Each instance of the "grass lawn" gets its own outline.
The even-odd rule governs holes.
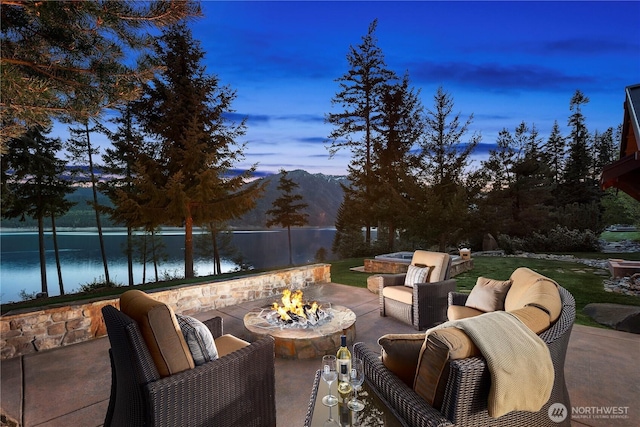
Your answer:
[[[503,280],[508,278],[517,267],[527,267],[556,281],[573,295],[576,301],[576,324],[607,328],[595,322],[583,313],[584,306],[590,303],[613,303],[629,305],[640,305],[640,298],[605,291],[603,287],[603,281],[611,276],[609,271],[591,267],[578,263],[527,258],[474,256],[474,269],[456,276],[458,291],[470,291],[479,276]],[[363,258],[355,258],[332,263],[331,278],[333,282],[354,286],[366,287],[367,277],[371,274],[351,271],[350,268],[364,265]],[[622,258],[632,260],[640,260],[640,254],[589,254],[589,258]],[[580,257],[580,253],[575,256]]]
[[[599,236],[604,240],[611,242],[614,242],[622,240],[640,241],[640,231],[618,232],[605,231]]]

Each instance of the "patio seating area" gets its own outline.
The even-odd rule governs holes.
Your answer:
[[[105,337],[91,341],[6,360],[1,363],[2,411],[25,426],[102,426],[107,409],[111,384],[111,370],[109,358],[109,340]],[[572,332],[566,356],[565,377],[574,413],[572,426],[635,426],[640,419],[637,397],[640,386],[640,368],[637,363],[637,355],[640,349],[640,335],[575,325]],[[363,288],[357,288],[331,283],[305,288],[305,297],[344,305],[356,313],[356,340],[377,351],[377,339],[384,334],[415,333],[414,327],[393,318],[380,316],[378,296]],[[275,358],[276,391],[276,414],[278,426],[303,425],[315,372],[320,366],[320,359],[291,360]],[[253,337],[244,329],[243,318],[248,311],[274,302],[269,298],[201,313],[195,316],[202,321],[220,315],[224,321],[224,331],[251,342]],[[603,412],[613,408],[626,408],[626,413],[613,419]]]

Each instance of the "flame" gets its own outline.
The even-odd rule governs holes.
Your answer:
[[[290,313],[300,317],[307,318],[307,315],[305,311],[305,306],[310,306],[304,303],[303,293],[300,289],[292,293],[289,289],[283,290],[282,303],[282,307],[276,302],[274,302],[272,307],[280,316],[282,320],[287,321],[292,320]],[[315,314],[319,307],[318,302],[313,302],[310,309],[306,309]]]

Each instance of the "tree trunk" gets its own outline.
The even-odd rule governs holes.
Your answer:
[[[134,286],[133,269],[133,231],[132,227],[127,227],[127,246],[126,251],[127,257],[128,279],[128,283],[129,287]]]
[[[45,243],[44,240],[44,231],[43,218],[42,214],[39,214],[37,219],[38,227],[39,256],[40,258],[41,284],[41,291],[48,297],[48,291],[46,271]]]
[[[146,282],[147,259],[147,240],[148,234],[146,231],[143,238],[142,255],[143,272],[142,279],[143,286]]]
[[[92,149],[90,141],[90,133],[88,125],[88,122],[85,122],[85,127],[87,144],[87,148],[92,189],[93,197],[93,206],[96,218],[96,222],[99,238],[99,242],[102,258],[105,275],[105,282],[108,287],[111,283],[109,274],[106,254],[100,216],[98,209],[97,189],[92,158]]]
[[[57,233],[55,219],[55,214],[51,213],[52,230],[52,234],[56,264],[57,273],[60,292],[60,295],[65,295],[61,267],[59,248],[57,240]]]
[[[193,219],[191,215],[190,208],[191,207],[187,206],[187,213],[185,219],[185,278],[194,278],[193,259]]]
[[[291,227],[289,226],[287,227],[288,231],[288,238],[289,256],[289,265],[293,265],[292,258],[292,253],[291,234]]]
[[[217,244],[217,230],[214,224],[212,222],[210,225],[210,229],[212,240],[213,255],[214,269],[214,275],[218,275],[221,274],[221,263],[218,245]]]
[[[155,280],[157,282],[159,281],[158,270],[158,258],[156,244],[156,237],[155,233],[156,229],[154,228],[151,235],[152,237],[152,251],[153,261]]]

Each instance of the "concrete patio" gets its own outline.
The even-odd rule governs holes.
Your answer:
[[[109,342],[106,337],[87,342],[1,361],[1,406],[4,412],[26,427],[75,426],[102,426],[108,403],[110,387]],[[640,408],[638,404],[640,393],[640,366],[636,360],[640,351],[640,335],[575,325],[573,330],[568,350],[565,371],[574,414],[572,422],[573,426],[640,426]],[[378,297],[367,290],[338,284],[323,284],[304,289],[307,299],[327,300],[348,307],[357,314],[356,338],[375,349],[379,337],[387,333],[415,333],[411,327],[391,318],[380,318],[378,308]],[[276,364],[276,399],[278,426],[294,426],[303,424],[314,374],[321,360],[304,360],[298,361],[277,359]],[[242,323],[243,316],[253,308],[260,307],[272,302],[272,298],[266,300],[259,300],[203,313],[195,316],[202,320],[215,316],[223,316],[225,332],[251,340]],[[608,414],[613,408],[617,411],[616,419]]]

